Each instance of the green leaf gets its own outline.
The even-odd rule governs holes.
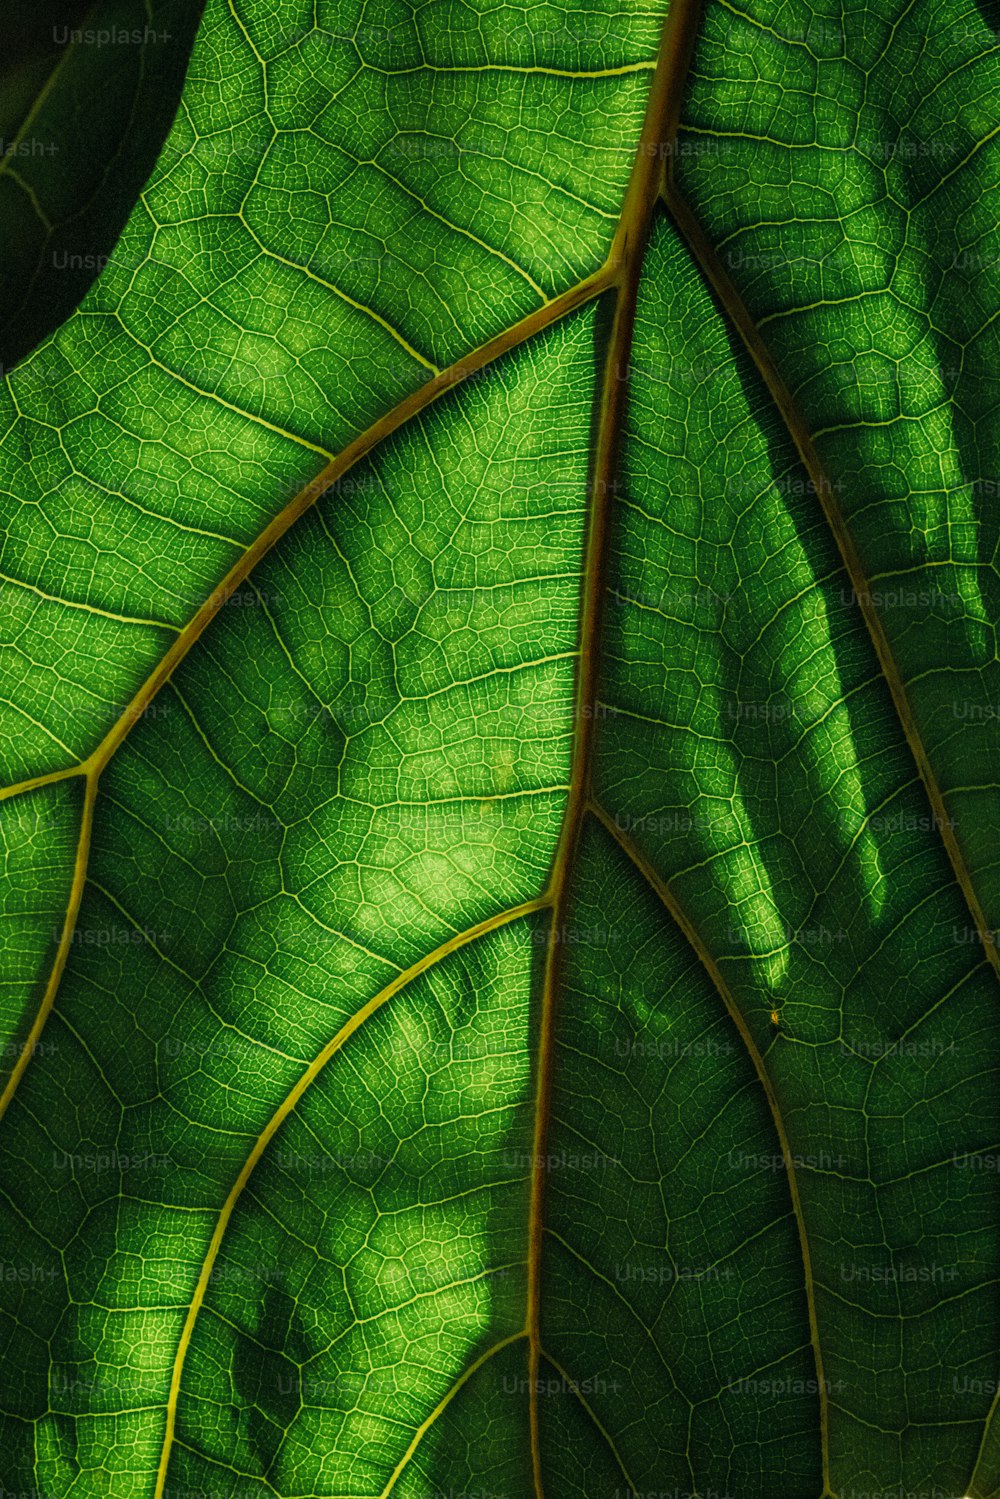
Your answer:
[[[4,59],[0,111],[0,252],[5,270],[0,306],[0,370],[8,370],[74,310],[104,265],[160,151],[174,115],[201,8],[200,0],[97,0],[89,6],[77,0],[37,0],[28,12],[0,18],[0,47]]]
[[[996,772],[999,710],[994,445],[996,37],[958,1],[844,13],[674,2],[668,16],[611,0],[577,11],[211,0],[172,131],[107,268],[78,309],[7,381],[2,397],[4,651],[0,654],[4,949],[0,1118],[0,1486],[63,1499],[388,1499],[625,1499],[992,1499],[1000,1490],[997,1384]]]

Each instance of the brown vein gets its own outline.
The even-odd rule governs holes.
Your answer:
[[[86,879],[97,785],[96,778],[88,778],[85,787],[80,829],[67,908],[53,964],[42,999],[26,1039],[18,1054],[16,1063],[0,1097],[0,1120],[4,1115],[34,1052],[52,1009],[69,953]]]
[[[615,487],[640,275],[661,176],[660,163],[671,153],[700,9],[700,0],[672,0],[664,25],[659,58],[610,260],[620,267],[612,325],[604,359],[604,373],[591,482],[578,641],[574,736],[569,793],[548,891],[552,904],[542,989],[528,1232],[526,1328],[529,1341],[529,1397],[531,1454],[536,1499],[544,1499],[538,1401],[541,1357],[541,1269],[544,1216],[546,1142],[549,1128],[555,1026],[564,944],[558,939],[567,917],[570,881],[591,784],[599,666],[599,648],[611,498]]]
[[[591,801],[587,808],[618,845],[658,897],[691,946],[708,974],[741,1038],[757,1074],[769,1107],[782,1154],[801,1248],[811,1341],[813,1347],[819,1393],[824,1495],[830,1494],[828,1393],[819,1336],[811,1255],[792,1151],[775,1091],[763,1059],[725,978],[695,927],[667,884],[659,875],[627,833],[620,828],[599,803]]]
[[[671,160],[665,175],[663,198],[696,263],[740,336],[779,411],[812,482],[849,577],[901,725],[929,801],[955,877],[977,929],[986,956],[1000,979],[1000,956],[975,889],[913,713],[905,687],[872,596],[864,565],[837,501],[810,432],[751,315],[700,222],[674,184]]]
[[[633,1499],[640,1499],[639,1487],[630,1475],[614,1441],[581,1389],[559,1362],[543,1348],[542,1356],[553,1368],[563,1383],[574,1395],[595,1429],[599,1432],[613,1456],[627,1484]]]
[[[63,769],[26,779],[0,790],[0,801],[80,775],[85,778],[86,838],[81,838],[66,924],[43,1001],[34,1021],[29,1037],[33,1049],[53,1006],[65,964],[84,887],[92,818],[100,775],[161,688],[192,649],[221,608],[299,518],[316,503],[329,488],[385,438],[448,391],[557,320],[596,297],[615,282],[615,260],[612,254],[598,271],[459,360],[410,395],[361,433],[284,507],[238,559],[181,632],[111,728],[87,758]],[[33,1050],[24,1050],[0,1100],[0,1117],[20,1082]]]
[[[188,1349],[225,1233],[242,1193],[271,1140],[333,1056],[339,1052],[366,1020],[410,983],[451,954],[484,935],[543,908],[548,903],[545,896],[503,911],[449,938],[398,975],[350,1017],[302,1073],[259,1134],[220,1211],[186,1315],[172,1369],[167,1402],[167,1416],[153,1499],[163,1499],[170,1454],[173,1446],[181,1381]],[[407,1458],[430,1423],[430,1417],[419,1430],[406,1454]],[[470,1376],[478,1365],[474,1365],[464,1377]],[[395,1472],[388,1487],[396,1480]]]
[[[1,800],[77,775],[99,775],[163,685],[205,631],[211,621],[256,566],[294,524],[335,483],[389,435],[449,391],[530,338],[594,298],[616,282],[615,260],[612,254],[598,271],[447,367],[376,420],[337,455],[284,506],[235,563],[182,630],[102,740],[86,759],[60,770],[29,778],[0,789]]]

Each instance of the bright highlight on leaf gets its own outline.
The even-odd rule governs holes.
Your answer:
[[[602,0],[582,9],[208,0],[171,131],[102,275],[0,389],[3,509],[0,791],[0,1493],[75,1499],[859,1499],[993,1499],[998,1494],[997,983],[1000,698],[997,455],[996,30],[963,0],[859,10]]]

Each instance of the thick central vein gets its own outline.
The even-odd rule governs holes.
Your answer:
[[[551,903],[541,1002],[529,1219],[526,1330],[529,1341],[529,1393],[531,1453],[536,1499],[544,1499],[538,1400],[541,1358],[541,1284],[546,1145],[550,1120],[555,1026],[565,943],[560,940],[567,921],[572,873],[591,787],[599,671],[599,648],[612,497],[615,490],[640,276],[665,160],[670,154],[679,118],[682,93],[696,34],[701,0],[671,0],[644,124],[610,257],[618,273],[612,326],[605,350],[599,421],[589,489],[589,510],[581,596],[572,765],[567,803],[548,892]]]

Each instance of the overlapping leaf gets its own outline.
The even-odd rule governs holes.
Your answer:
[[[0,21],[2,100],[0,107],[0,251],[5,269],[0,304],[0,367],[7,372],[72,312],[104,266],[162,146],[175,111],[201,8],[200,0],[106,0],[89,6],[77,0],[43,0],[28,7],[12,7]]]

